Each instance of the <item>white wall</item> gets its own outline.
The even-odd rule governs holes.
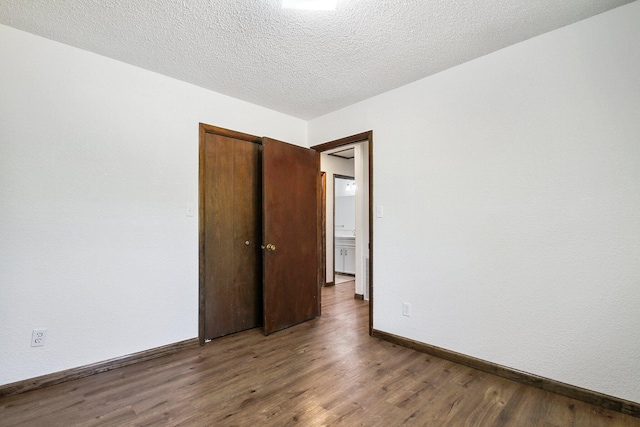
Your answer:
[[[198,205],[198,122],[206,123],[260,136],[265,135],[307,147],[307,122],[240,101],[128,65],[0,25],[0,245],[0,385],[196,337],[198,329],[198,218],[185,216],[186,204]],[[46,347],[30,348],[31,329],[48,328]]]
[[[334,270],[332,252],[331,252],[334,234],[333,205],[333,175],[335,174],[353,177],[355,170],[354,161],[333,156],[321,152],[321,171],[326,172],[326,255],[326,282],[334,282]]]
[[[309,122],[310,145],[373,129],[374,149],[374,204],[384,206],[384,216],[374,222],[374,328],[599,392],[640,403],[640,135],[640,1],[516,45]],[[412,317],[402,316],[402,302],[412,303]]]
[[[364,299],[369,300],[366,259],[369,257],[369,150],[369,141],[364,141],[355,145],[355,177],[357,185],[356,202],[356,270],[355,293],[363,295]]]

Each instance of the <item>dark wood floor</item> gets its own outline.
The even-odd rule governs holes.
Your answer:
[[[88,426],[99,425],[132,426],[279,426],[295,425],[392,426],[403,425],[426,426],[640,426],[640,419],[607,410],[517,383],[369,337],[367,333],[367,302],[354,299],[353,281],[323,289],[323,317],[265,337],[256,329],[221,338],[201,347],[85,378],[0,400],[0,426]]]

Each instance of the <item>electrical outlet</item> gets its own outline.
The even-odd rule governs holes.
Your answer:
[[[406,302],[402,304],[402,314],[405,316],[410,317],[411,315],[411,304]]]
[[[45,344],[47,329],[34,329],[32,332],[31,347],[35,347],[44,346]]]

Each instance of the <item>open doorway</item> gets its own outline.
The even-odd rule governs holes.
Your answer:
[[[348,176],[333,174],[333,259],[334,282],[336,285],[355,280],[356,272],[356,192],[357,186],[354,176]],[[356,293],[355,297],[361,300],[360,295]]]
[[[326,152],[320,153],[320,168],[327,176],[326,189],[326,202],[325,211],[326,221],[324,230],[326,259],[322,269],[325,273],[327,287],[346,281],[344,277],[336,277],[336,273],[341,274],[351,274],[350,281],[354,280],[356,271],[355,260],[356,219],[355,204],[356,187],[355,174],[355,151],[353,147],[343,150],[341,146],[338,151],[330,150]],[[345,251],[349,257],[347,268],[345,268]],[[339,248],[335,248],[338,243],[342,243]]]
[[[373,148],[372,131],[370,131],[310,147],[321,153],[321,170],[322,168],[322,157],[353,157],[353,169],[341,172],[336,171],[335,174],[353,178],[355,194],[355,211],[356,215],[354,232],[355,260],[355,298],[369,300],[369,332],[372,332],[373,308],[373,276],[372,272],[373,260],[372,198],[373,190],[372,178],[373,174]],[[323,267],[327,285],[335,284],[334,270],[335,262],[333,255],[335,247],[334,242],[334,235],[343,234],[335,231],[343,228],[334,226],[344,225],[347,230],[346,224],[337,223],[333,225],[333,207],[327,206],[334,200],[329,187],[333,187],[333,171],[329,172],[323,169],[326,174],[326,224],[322,247],[326,262]],[[335,256],[340,257],[340,248],[338,252]]]

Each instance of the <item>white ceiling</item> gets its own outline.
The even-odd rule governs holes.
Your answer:
[[[0,23],[103,55],[304,119],[311,119],[540,34],[575,22],[624,4],[632,0],[339,0],[336,11],[311,11],[281,10],[279,0],[15,0],[0,0]]]

